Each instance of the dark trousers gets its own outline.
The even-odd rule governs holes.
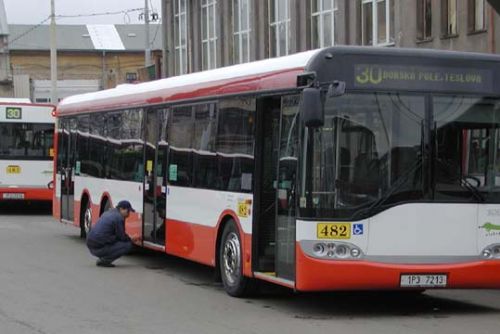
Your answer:
[[[93,247],[93,245],[87,245],[89,249],[91,254],[99,258],[104,261],[111,263],[122,256],[125,255],[131,251],[133,247],[132,241],[117,241],[117,242],[103,246],[99,247]]]

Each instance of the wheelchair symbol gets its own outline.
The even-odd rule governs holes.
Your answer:
[[[363,235],[364,233],[364,228],[363,224],[354,224],[353,227],[353,235]]]

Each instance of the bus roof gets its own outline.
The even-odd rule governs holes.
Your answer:
[[[58,106],[57,115],[135,107],[146,105],[231,94],[249,92],[255,92],[276,89],[286,89],[296,87],[297,81],[297,75],[305,70],[318,72],[318,80],[330,75],[329,71],[324,71],[325,62],[338,56],[366,55],[385,58],[389,56],[424,58],[430,61],[433,59],[443,61],[463,61],[500,62],[500,57],[496,55],[462,52],[422,49],[392,48],[353,46],[337,46],[329,48],[309,51],[278,58],[269,59],[168,78],[140,84],[124,84],[111,89],[69,97],[64,99]]]
[[[303,71],[309,61],[320,50],[313,50],[279,58],[275,58],[206,71],[168,78],[140,84],[124,84],[111,89],[69,97],[64,99],[58,106],[58,114],[64,114],[113,109],[192,98],[251,91],[260,91],[268,89],[283,89],[296,87],[298,73]]]
[[[17,98],[3,97],[1,98],[0,99],[0,103],[22,103],[27,104],[31,103],[31,100],[28,98]]]

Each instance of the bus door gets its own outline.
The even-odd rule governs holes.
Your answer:
[[[62,220],[73,221],[74,219],[74,156],[76,149],[76,120],[72,119],[68,119],[61,121],[61,127],[59,131],[58,154],[58,172],[60,176],[61,184],[59,185],[61,190],[61,216]]]
[[[144,169],[145,173],[144,177],[143,234],[143,241],[163,246],[165,245],[165,238],[166,230],[165,226],[166,208],[166,186],[165,179],[167,148],[165,138],[167,109],[151,109],[146,112],[144,135],[145,148],[144,151]]]
[[[281,113],[279,143],[278,164],[276,180],[276,228],[276,276],[295,281],[295,255],[296,233],[296,185],[298,165],[298,127],[299,123],[298,108],[300,95],[291,95],[282,97],[281,106]]]
[[[258,100],[257,131],[257,158],[256,181],[255,197],[254,218],[254,244],[258,246],[254,247],[254,270],[263,273],[271,273],[278,277],[294,281],[295,277],[295,202],[297,161],[298,95],[281,97],[266,97]]]

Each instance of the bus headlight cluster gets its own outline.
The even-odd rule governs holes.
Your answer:
[[[332,242],[315,242],[312,246],[312,255],[319,258],[334,259],[358,259],[362,257],[362,251],[356,246],[348,243]]]
[[[486,259],[500,259],[500,244],[495,244],[487,247],[482,251],[481,256]]]

